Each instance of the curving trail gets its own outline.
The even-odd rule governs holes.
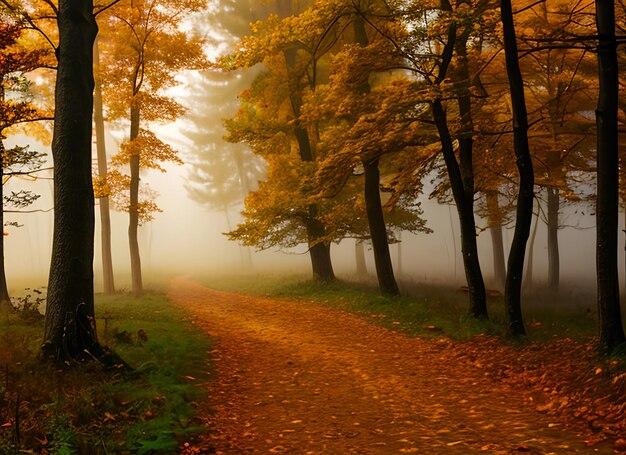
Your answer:
[[[522,390],[514,390],[487,377],[477,365],[460,364],[450,350],[454,345],[446,341],[412,338],[371,324],[350,314],[306,303],[252,297],[210,290],[183,278],[171,282],[169,297],[192,316],[195,323],[219,341],[214,359],[219,379],[209,389],[210,406],[215,412],[205,418],[205,424],[213,430],[205,442],[220,454],[269,453],[313,454],[463,454],[480,453],[499,454],[522,453],[548,454],[603,453],[598,449],[591,449],[556,422],[525,404],[527,398]]]

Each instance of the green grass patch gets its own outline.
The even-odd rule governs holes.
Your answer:
[[[39,362],[37,357],[43,330],[43,321],[26,320],[17,313],[5,312],[0,319],[0,404],[0,454],[22,453],[26,451],[66,454],[78,453],[101,454],[175,454],[179,445],[205,429],[199,427],[193,416],[195,402],[203,399],[204,394],[202,384],[211,379],[207,351],[211,350],[210,340],[189,322],[184,321],[184,311],[172,305],[162,294],[149,294],[139,300],[126,295],[97,296],[96,303],[97,326],[101,342],[109,346],[136,370],[130,373],[105,371],[95,363],[59,370]]]
[[[504,335],[504,300],[502,296],[487,297],[490,320],[476,320],[468,315],[469,295],[458,288],[430,284],[402,283],[403,296],[398,298],[385,297],[380,294],[375,283],[358,283],[341,280],[330,284],[315,282],[303,275],[248,274],[243,276],[224,276],[206,277],[201,280],[206,286],[217,289],[269,297],[311,301],[322,305],[353,312],[378,324],[416,336],[444,336],[456,339],[466,339],[479,334]],[[529,338],[534,341],[544,341],[557,337],[568,337],[582,340],[595,335],[597,320],[593,298],[589,296],[556,295],[546,290],[537,289],[523,292],[523,311]]]

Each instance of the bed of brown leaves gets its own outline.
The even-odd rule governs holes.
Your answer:
[[[506,454],[518,453],[559,454],[619,453],[625,434],[623,389],[625,378],[616,362],[600,362],[592,343],[582,344],[566,339],[538,345],[510,346],[495,338],[478,337],[469,341],[412,338],[370,323],[351,314],[303,302],[264,299],[213,291],[185,280],[174,280],[169,292],[171,299],[188,310],[196,324],[218,340],[218,347],[212,354],[218,377],[208,390],[209,401],[198,417],[210,431],[198,441],[183,448],[183,453],[215,453],[372,454],[405,453],[461,454],[474,453]]]
[[[462,343],[460,349],[455,349],[458,360],[468,362],[479,368],[483,368],[487,376],[528,392],[527,401],[538,412],[557,418],[583,435],[586,442],[592,446],[607,440],[613,442],[619,451],[626,451],[626,374],[623,363],[615,359],[600,358],[597,348],[597,341],[593,339],[583,343],[566,338],[544,343],[529,344],[525,346],[506,346],[499,338],[482,336]]]

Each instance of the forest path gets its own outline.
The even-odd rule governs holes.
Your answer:
[[[399,453],[448,454],[488,453],[493,454],[529,453],[542,454],[602,453],[600,449],[591,449],[556,422],[527,404],[526,392],[489,379],[480,365],[462,364],[450,351],[448,342],[431,339],[412,338],[369,323],[350,314],[300,301],[296,302],[247,296],[211,290],[183,278],[177,278],[170,284],[169,295],[173,302],[187,310],[197,325],[218,340],[214,361],[218,378],[209,389],[210,408],[216,412],[206,416],[205,424],[213,430],[205,443],[221,454],[263,453],[318,454],[394,454]]]

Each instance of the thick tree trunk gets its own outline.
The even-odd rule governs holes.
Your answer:
[[[327,283],[335,281],[335,277],[330,254],[330,244],[326,243],[319,243],[310,247],[310,253],[313,275],[315,280]]]
[[[471,150],[471,141],[465,144],[465,155],[462,159],[463,168],[465,172],[465,182],[460,168],[454,153],[453,141],[448,128],[446,114],[440,100],[435,100],[432,106],[433,118],[439,134],[443,154],[460,222],[463,261],[466,278],[469,290],[469,297],[470,301],[469,312],[474,318],[488,318],[488,313],[486,303],[486,292],[479,262],[473,206],[473,170],[467,169],[472,167]]]
[[[615,28],[615,6],[613,0],[596,0],[596,24],[599,38],[598,49],[598,70],[599,88],[598,103],[596,111],[597,137],[597,203],[596,212],[597,238],[596,242],[597,280],[597,292],[599,319],[599,333],[601,348],[608,352],[612,352],[626,341],[622,324],[619,293],[617,250],[618,212],[618,135],[617,131],[618,75]]]
[[[526,245],[529,236],[532,218],[534,181],[534,172],[528,144],[528,123],[523,81],[520,69],[511,0],[501,0],[501,14],[503,29],[505,57],[511,97],[513,116],[514,147],[520,179],[517,203],[515,230],[508,261],[507,274],[505,286],[505,308],[506,330],[508,335],[514,337],[525,335],[521,306],[521,288]]]
[[[320,241],[326,234],[325,226],[318,220],[318,207],[313,203],[309,208],[309,219],[306,223],[310,257],[312,265],[313,278],[325,282],[331,282],[335,280],[330,253],[330,242]],[[293,47],[284,51],[289,77],[289,98],[295,118],[294,134],[298,143],[300,157],[302,161],[309,162],[314,161],[313,152],[309,135],[307,129],[302,126],[299,119],[302,105],[302,95],[299,86],[299,79],[293,73],[297,63],[297,48]]]
[[[111,227],[109,201],[109,196],[99,199],[100,222],[101,228],[101,246],[103,281],[103,289],[104,293],[109,295],[115,293],[111,246]],[[101,84],[98,78],[95,82],[94,101],[94,119],[96,135],[96,144],[98,168],[98,174],[100,178],[106,178],[108,173],[103,112],[103,106]],[[94,47],[94,66],[97,72],[100,67],[98,42],[97,38]]]
[[[547,226],[548,238],[548,284],[550,289],[554,290],[558,290],[560,278],[560,263],[558,237],[559,221],[559,207],[560,203],[559,196],[559,190],[555,187],[547,187],[547,214],[548,222]]]
[[[503,291],[505,283],[506,271],[504,250],[503,239],[502,224],[500,220],[500,211],[497,193],[488,192],[486,196],[487,202],[490,231],[492,242],[493,265],[494,273],[494,284],[497,289]]]
[[[59,46],[57,50],[58,66],[55,93],[55,117],[52,150],[54,162],[54,228],[51,264],[48,288],[44,338],[42,348],[43,357],[60,363],[67,360],[86,358],[86,352],[93,352],[99,348],[97,340],[94,314],[93,283],[94,223],[94,205],[91,152],[93,100],[93,45],[98,29],[93,13],[93,4],[91,0],[60,0],[58,7]]]
[[[356,269],[356,273],[358,277],[365,277],[367,274],[367,269],[365,255],[364,242],[361,240],[355,240],[355,253]]]
[[[307,223],[307,232],[309,240],[309,253],[312,265],[313,279],[323,282],[330,282],[335,281],[335,277],[330,254],[330,242],[318,241],[326,235],[324,225],[318,219],[317,205],[311,205],[309,208],[309,219]]]
[[[128,232],[131,268],[132,292],[134,296],[139,297],[143,294],[143,288],[141,262],[138,239],[139,216],[138,209],[139,198],[140,164],[140,156],[137,154],[130,157],[130,170],[131,174],[130,189],[129,224]],[[139,133],[140,115],[140,111],[139,107],[132,105],[131,110],[130,141],[137,138]]]
[[[365,174],[365,187],[364,191],[365,197],[366,209],[370,231],[371,240],[373,248],[377,275],[381,293],[388,295],[395,296],[400,295],[399,289],[395,280],[391,258],[389,250],[389,246],[385,223],[383,217],[382,204],[380,196],[380,175],[378,165],[378,159],[374,159],[369,161],[363,162]]]
[[[2,162],[0,160],[0,203],[2,206],[2,210],[0,210],[0,229],[2,229],[2,234],[0,238],[0,308],[9,308],[11,307],[6,278],[5,268],[4,251],[4,203],[3,188],[4,190],[3,180],[4,170],[2,166]],[[0,157],[4,157],[5,149],[2,140],[0,140]]]
[[[473,127],[469,87],[470,79],[467,58],[467,48],[468,32],[457,37],[458,27],[454,20],[448,27],[447,43],[441,53],[441,61],[439,67],[439,73],[435,81],[436,85],[442,84],[446,78],[455,50],[458,57],[459,66],[452,78],[459,89],[458,104],[461,117],[461,127],[459,137],[459,162],[455,156],[453,143],[447,122],[446,113],[440,99],[433,101],[432,106],[433,119],[438,131],[448,175],[460,222],[462,252],[465,275],[469,290],[469,314],[476,318],[488,318],[485,287],[479,262],[473,204],[474,203],[473,144]],[[441,10],[452,12],[452,7],[449,0],[441,0]]]
[[[400,294],[394,275],[385,223],[380,195],[380,183],[379,158],[364,158],[363,162],[365,175],[364,196],[371,240],[373,248],[376,272],[381,293],[388,295],[396,295]],[[357,15],[354,20],[353,25],[356,43],[363,47],[368,46],[369,42],[366,31],[363,16]],[[362,83],[357,89],[357,93],[368,94],[371,90],[368,78],[364,78]]]

